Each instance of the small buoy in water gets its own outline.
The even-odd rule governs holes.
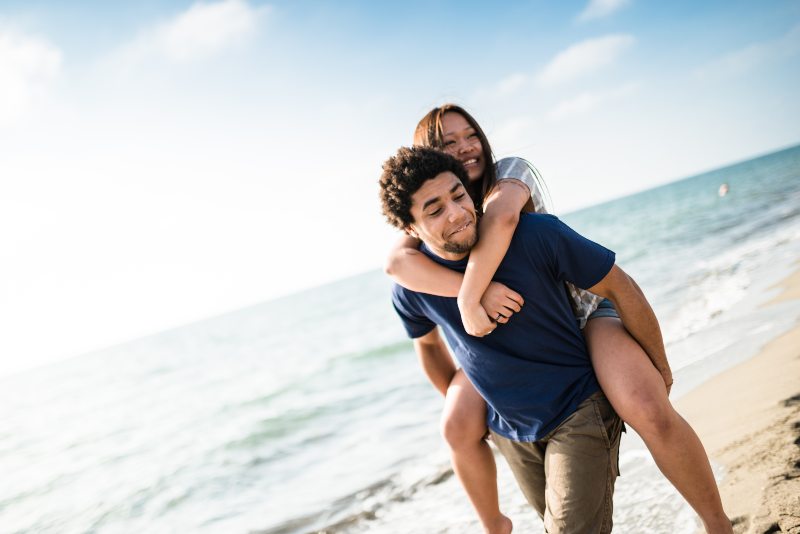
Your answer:
[[[718,195],[721,197],[725,196],[728,192],[729,191],[729,187],[727,183],[722,183],[719,187],[718,191]]]

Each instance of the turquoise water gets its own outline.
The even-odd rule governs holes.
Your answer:
[[[451,473],[437,427],[441,400],[427,383],[388,300],[389,280],[376,271],[110,349],[0,380],[0,525],[0,532],[221,532],[303,533],[325,529],[330,532],[478,532],[475,518]],[[800,146],[563,216],[575,229],[617,251],[619,264],[640,283],[660,318],[677,379],[676,393],[748,355],[800,317],[795,302],[763,309],[755,305],[775,292],[768,287],[785,275],[800,256]],[[623,476],[617,486],[615,522],[619,531],[693,532],[693,515],[660,476],[635,436],[629,433],[622,457]],[[512,512],[521,532],[542,531],[500,461],[500,483],[504,509]],[[731,187],[726,197],[716,193],[723,182]]]

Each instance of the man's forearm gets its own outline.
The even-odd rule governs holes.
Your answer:
[[[414,346],[424,372],[434,387],[444,396],[456,371],[456,367],[450,354],[449,350],[440,337],[436,328],[432,332],[420,338],[414,340]]]
[[[661,331],[655,314],[638,285],[631,279],[635,292],[639,294],[640,298],[630,298],[626,296],[618,298],[618,302],[614,302],[623,324],[630,334],[642,347],[650,358],[653,364],[663,375],[667,374],[672,375],[667,358]]]
[[[667,358],[662,335],[655,313],[636,282],[615,265],[610,274],[599,284],[589,290],[608,298],[613,302],[625,328],[644,350],[656,368],[663,376],[668,387],[672,382],[671,370]]]

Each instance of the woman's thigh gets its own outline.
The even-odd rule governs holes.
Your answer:
[[[454,376],[447,390],[442,418],[442,429],[448,439],[482,439],[486,432],[486,405],[484,400],[480,395],[466,376],[462,369],[459,369]]]
[[[632,336],[626,330],[618,318],[601,317],[588,321],[584,332],[595,372],[601,387],[609,400],[622,419],[634,425],[642,416],[650,419],[671,409],[663,379],[645,352]]]

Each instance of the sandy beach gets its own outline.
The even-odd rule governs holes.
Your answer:
[[[764,346],[757,356],[716,376],[676,401],[677,409],[696,429],[713,461],[723,465],[725,470],[721,485],[722,498],[726,510],[734,522],[736,533],[800,532],[800,325]],[[778,284],[783,291],[764,306],[800,298],[800,269]]]

